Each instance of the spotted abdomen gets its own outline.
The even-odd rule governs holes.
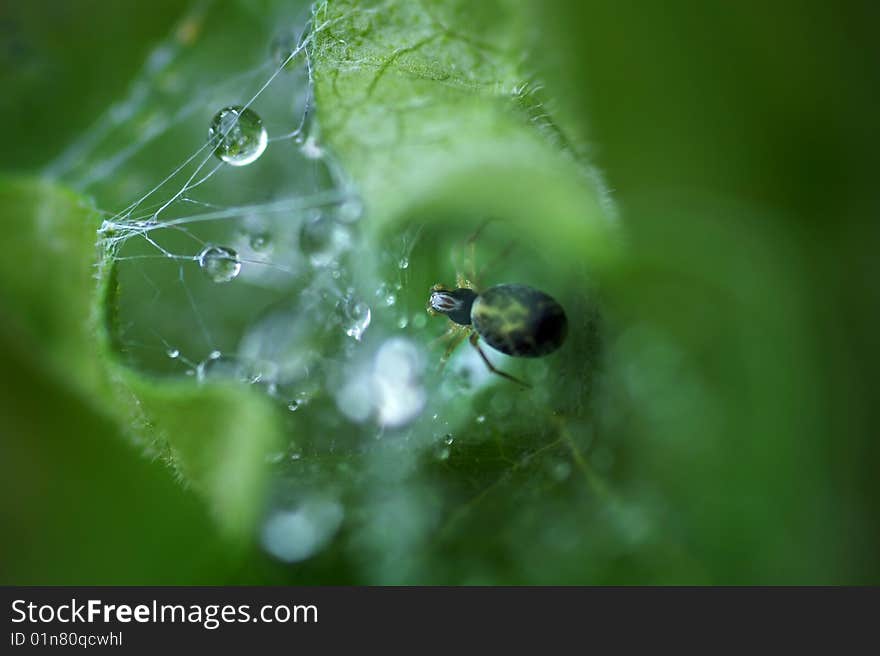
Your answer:
[[[529,286],[516,284],[502,284],[490,288],[478,295],[471,308],[471,320],[474,328],[483,340],[492,347],[511,356],[528,357],[539,357],[550,353],[560,347],[567,333],[567,319],[563,308],[550,296]]]

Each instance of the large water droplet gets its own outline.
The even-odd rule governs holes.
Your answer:
[[[426,394],[420,380],[424,365],[422,355],[414,343],[402,338],[392,338],[383,343],[376,355],[374,363],[374,385],[376,389],[376,400],[379,423],[385,426],[394,427],[402,426],[413,420],[425,408]]]
[[[373,389],[370,376],[359,376],[346,381],[336,394],[335,398],[337,407],[341,413],[354,422],[361,423],[367,420],[372,414],[374,407]]]
[[[251,109],[238,106],[232,106],[221,109],[214,117],[209,130],[209,138],[212,144],[216,144],[214,154],[223,161],[235,166],[243,166],[251,163],[261,156],[266,148],[268,141],[268,137],[259,115]]]
[[[237,252],[232,249],[226,247],[209,245],[202,250],[198,257],[198,263],[203,272],[212,280],[219,283],[229,282],[237,277],[241,269],[241,264]]]
[[[349,297],[342,301],[340,307],[343,317],[344,328],[346,335],[360,341],[364,333],[369,326],[371,321],[371,310],[368,305],[352,297]]]
[[[409,261],[408,257],[402,257],[399,261],[398,265],[400,269],[407,269],[409,266]]]
[[[305,502],[294,510],[279,511],[269,517],[263,527],[261,536],[264,549],[276,558],[287,563],[299,562],[313,555],[326,545],[337,531],[342,522],[344,515],[343,507],[336,501],[325,499],[313,499]]]

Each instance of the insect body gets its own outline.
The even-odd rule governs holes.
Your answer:
[[[563,309],[551,296],[528,286],[516,284],[502,284],[490,288],[476,297],[471,310],[471,321],[475,331],[492,347],[508,355],[523,357],[537,357],[549,354],[561,346],[567,333],[567,319]]]
[[[432,288],[428,304],[429,311],[446,315],[455,325],[452,331],[453,339],[443,361],[468,333],[471,343],[476,347],[484,361],[492,371],[517,382],[522,382],[509,375],[497,370],[479,347],[478,338],[482,338],[487,344],[508,355],[520,357],[538,357],[546,355],[558,349],[564,341],[567,333],[567,318],[561,305],[550,296],[529,286],[518,284],[501,284],[489,288],[481,293],[464,286],[449,290],[439,286]]]

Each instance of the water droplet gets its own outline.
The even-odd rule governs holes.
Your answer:
[[[486,418],[484,415],[480,415],[476,417],[476,419],[477,423],[482,424],[485,422]]]
[[[373,395],[369,377],[359,377],[348,381],[341,387],[336,395],[336,404],[341,413],[352,421],[359,423],[366,421],[373,412]]]
[[[408,319],[406,316],[402,316],[398,321],[398,324],[397,324],[400,329],[404,329],[407,327],[408,323]]]
[[[334,221],[329,216],[320,215],[312,219],[304,221],[299,234],[299,244],[301,252],[308,256],[312,265],[316,267],[324,267],[330,265],[336,257],[350,246],[351,241],[349,231]]]
[[[376,399],[379,423],[385,426],[397,427],[407,424],[421,413],[426,401],[426,393],[419,380],[424,366],[422,355],[414,343],[402,338],[392,338],[383,343],[375,357],[373,381],[376,392]]]
[[[167,357],[174,359],[178,358],[180,356],[180,352],[178,349],[174,348],[169,348],[166,352]]]
[[[266,232],[251,234],[249,242],[251,247],[254,251],[265,251],[271,244],[271,235]]]
[[[210,360],[215,360],[220,358],[222,354],[219,350],[213,350],[209,355]]]
[[[450,434],[447,434],[444,440],[445,444],[450,445],[452,445],[454,441],[454,437]]]
[[[324,151],[314,135],[309,135],[300,148],[300,152],[308,159],[321,159],[324,155]]]
[[[359,342],[362,338],[364,333],[369,326],[371,321],[371,311],[368,305],[352,297],[347,297],[341,304],[341,309],[343,316],[344,329],[347,336],[352,337]]]
[[[363,215],[363,205],[360,199],[356,197],[352,197],[342,202],[339,206],[336,213],[338,220],[344,223],[352,223],[358,221]]]
[[[219,283],[229,282],[237,277],[241,269],[241,264],[237,252],[227,247],[209,245],[205,247],[198,257],[199,266],[212,281]]]
[[[299,562],[315,554],[327,544],[339,528],[344,517],[343,507],[337,502],[329,499],[309,499],[295,509],[279,511],[270,516],[264,525],[261,534],[262,543],[267,552],[276,558],[287,563]]]
[[[222,379],[237,380],[240,375],[239,365],[236,361],[222,356],[214,357],[212,352],[211,357],[197,365],[195,372],[198,381],[203,382],[209,379]]]
[[[290,401],[287,406],[289,411],[293,412],[297,411],[308,403],[310,399],[309,395],[306,393],[301,393],[295,398]]]
[[[243,166],[251,163],[260,157],[268,143],[268,137],[259,115],[251,109],[240,106],[231,106],[222,109],[214,116],[209,129],[209,139],[212,144],[216,144],[214,154],[223,161],[234,166]]]
[[[402,257],[399,262],[398,265],[400,269],[407,269],[409,266],[409,259],[406,257]]]
[[[396,302],[396,295],[392,293],[389,293],[385,298],[385,304],[390,307],[394,305]]]

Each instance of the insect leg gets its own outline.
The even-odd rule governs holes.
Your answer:
[[[458,335],[463,327],[450,321],[446,331],[437,337],[431,340],[431,344],[434,345],[444,342]]]
[[[492,221],[491,217],[483,220],[473,233],[466,239],[465,272],[473,286],[478,286],[479,284],[477,277],[476,260],[476,243],[485,228]]]
[[[440,361],[439,371],[443,371],[448,360],[454,351],[467,336],[470,331],[469,328],[462,326],[457,326],[450,329],[448,334],[452,335],[452,339],[448,345],[446,350]]]
[[[478,341],[479,336],[476,332],[472,332],[470,336],[470,343],[475,348],[490,371],[511,381],[519,384],[526,388],[531,388],[531,385],[511,375],[496,368],[490,361],[479,345]]]

